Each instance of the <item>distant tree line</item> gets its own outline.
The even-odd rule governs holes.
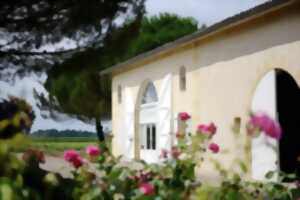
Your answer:
[[[71,130],[65,130],[61,131],[54,129],[49,129],[47,130],[40,130],[36,131],[31,134],[32,137],[74,137],[86,137],[97,138],[97,134],[94,132],[85,131]]]

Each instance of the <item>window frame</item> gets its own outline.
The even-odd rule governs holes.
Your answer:
[[[144,123],[146,124],[141,124],[141,133],[140,138],[141,136],[140,143],[140,148],[143,150],[153,150],[153,151],[157,150],[157,124],[155,123]]]

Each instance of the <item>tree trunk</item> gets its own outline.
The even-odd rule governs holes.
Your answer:
[[[99,141],[102,142],[105,140],[103,129],[103,128],[100,117],[96,117],[96,130],[98,138]]]

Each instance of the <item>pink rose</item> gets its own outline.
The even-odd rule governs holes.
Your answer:
[[[87,145],[86,152],[89,156],[99,156],[101,152],[99,148],[100,147],[98,147],[94,145],[89,145],[88,147]]]
[[[83,161],[81,157],[77,157],[73,160],[71,161],[73,162],[71,162],[75,168],[78,168],[82,166],[83,165]]]
[[[186,112],[180,112],[178,115],[180,120],[182,121],[186,121],[192,117]]]
[[[282,130],[279,123],[272,119],[271,117],[264,113],[257,113],[253,115],[251,115],[250,120],[247,126],[248,132],[248,134],[253,135],[254,131],[258,129],[258,130],[263,131],[266,135],[270,137],[278,140],[281,138]]]
[[[207,125],[204,124],[198,125],[197,130],[199,133],[210,135],[212,136],[216,133],[217,129],[217,128],[214,123],[211,123]]]
[[[64,153],[64,159],[68,162],[72,164],[75,168],[78,168],[83,165],[83,161],[81,157],[77,151],[72,149],[70,150],[66,150]]]
[[[214,123],[210,123],[208,129],[211,133],[213,135],[216,133],[217,129],[217,128]]]
[[[152,184],[148,183],[143,183],[139,186],[139,190],[145,195],[153,195],[155,192],[155,188]]]
[[[76,157],[80,156],[78,152],[76,150],[70,149],[71,150],[66,150],[64,153],[64,159],[69,162],[70,161],[74,159]]]
[[[211,143],[208,148],[214,153],[218,153],[220,150],[220,149],[219,145],[215,143]]]

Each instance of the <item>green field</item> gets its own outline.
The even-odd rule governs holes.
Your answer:
[[[70,138],[72,137],[66,138],[68,137],[62,138],[64,137],[53,138],[47,137],[49,138],[32,138],[32,143],[31,141],[30,147],[44,151],[46,154],[55,155],[59,155],[63,154],[64,151],[68,149],[74,149],[83,152],[86,146],[92,144],[97,144],[97,140],[96,138],[78,137]]]

